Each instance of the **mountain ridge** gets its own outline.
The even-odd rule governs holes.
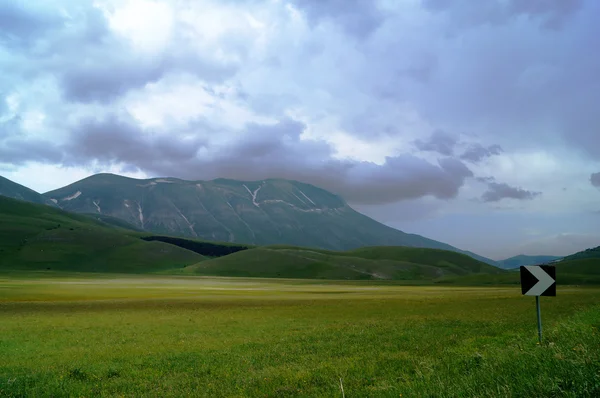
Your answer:
[[[544,255],[529,255],[521,254],[506,259],[497,261],[499,267],[505,269],[511,269],[521,267],[519,266],[536,265],[541,264],[553,261],[559,260],[563,257],[556,256]]]
[[[23,200],[28,202],[48,205],[56,208],[56,204],[42,194],[22,185],[8,179],[4,177],[0,176],[0,195],[3,196],[15,199]]]
[[[253,245],[285,244],[334,250],[347,250],[367,246],[400,246],[434,248],[463,253],[492,265],[496,265],[495,261],[416,234],[406,233],[378,222],[356,211],[339,196],[316,186],[295,180],[269,179],[254,181],[242,181],[220,178],[207,181],[199,180],[190,181],[171,177],[139,179],[108,173],[101,173],[90,176],[61,188],[43,193],[44,197],[66,211],[120,219],[140,230],[157,234]]]

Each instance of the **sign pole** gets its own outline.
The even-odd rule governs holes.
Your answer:
[[[542,342],[542,323],[541,318],[540,301],[539,296],[536,296],[537,317],[538,331],[539,342],[540,346]]]

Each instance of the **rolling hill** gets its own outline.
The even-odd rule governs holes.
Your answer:
[[[573,260],[592,259],[599,259],[600,261],[600,246],[598,246],[598,247],[586,249],[586,250],[579,252],[573,254],[565,257],[560,261],[562,262],[568,262]]]
[[[116,272],[139,273],[153,272],[186,266],[201,261],[204,257],[194,252],[169,244],[156,241],[148,242],[130,234],[130,231],[83,215],[72,214],[50,206],[35,204],[0,196],[0,271],[17,270],[49,270],[87,272]]]
[[[188,274],[249,277],[273,277],[323,279],[378,280],[400,280],[416,282],[429,282],[443,277],[476,274],[500,274],[506,272],[463,254],[445,250],[403,247],[371,247],[341,252],[285,246],[268,246],[266,247],[252,248],[221,257],[209,260],[184,268],[183,272]]]
[[[43,270],[79,272],[170,273],[222,276],[274,277],[292,278],[400,280],[423,283],[445,276],[506,272],[460,253],[444,250],[406,247],[369,247],[342,252],[281,245],[260,247],[217,243],[164,236],[151,236],[131,230],[122,220],[71,213],[55,208],[0,196],[0,272]]]
[[[512,269],[517,268],[521,266],[534,265],[543,264],[548,262],[558,260],[562,257],[553,256],[549,256],[539,255],[535,256],[525,255],[518,255],[504,260],[497,261],[498,267],[505,269]]]
[[[544,261],[556,267],[556,276],[558,295],[562,286],[569,285],[600,285],[600,247],[596,247],[562,258]],[[510,269],[502,274],[472,274],[456,277],[452,276],[441,278],[434,282],[438,283],[468,285],[498,285],[505,284],[520,285],[520,274],[518,269]]]
[[[446,283],[459,285],[518,284],[518,273],[503,270],[454,251],[409,247],[366,247],[345,251],[335,251],[285,245],[275,245],[259,247],[164,236],[158,236],[132,230],[128,224],[119,219],[104,216],[75,214],[51,207],[0,196],[0,272],[43,270],[78,272],[127,273],[172,273],[194,275],[297,278],[363,280],[394,280],[414,284]],[[589,250],[576,254],[571,260],[556,262],[558,284],[600,284],[600,250]]]
[[[134,179],[111,174],[97,174],[60,189],[45,193],[45,197],[56,202],[61,209],[79,213],[91,213],[118,218],[142,230],[160,235],[169,235],[242,244],[261,245],[282,244],[336,250],[347,250],[367,246],[406,246],[442,249],[464,253],[490,264],[496,262],[469,252],[465,252],[447,244],[391,228],[355,211],[338,196],[317,187],[295,181],[273,179],[249,182],[221,179],[209,181],[188,181],[172,178]]]
[[[600,284],[600,246],[592,248],[570,255],[555,263],[557,274],[557,283],[574,284]]]

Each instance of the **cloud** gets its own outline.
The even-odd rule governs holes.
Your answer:
[[[420,140],[416,140],[414,143],[417,148],[422,151],[429,151],[436,152],[443,155],[448,156],[452,156],[454,152],[454,148],[458,141],[456,137],[441,130],[435,130],[432,134],[428,140],[424,141]]]
[[[59,15],[59,13],[46,5],[38,5],[32,6],[32,3],[5,1],[0,4],[0,42],[11,47],[15,47],[29,43],[31,39],[39,36],[53,29],[58,28],[65,22],[65,19]]]
[[[115,115],[110,115],[103,120],[91,119],[84,119],[74,129],[71,134],[73,138],[62,148],[67,155],[65,161],[66,166],[86,165],[94,161],[99,161],[107,165],[114,163],[122,163],[142,169],[157,171],[167,165],[175,166],[179,163],[184,164],[195,158],[196,154],[205,144],[199,139],[195,137],[174,139],[166,134],[158,134],[146,133],[130,118],[120,118]]]
[[[596,173],[591,174],[590,179],[590,181],[593,187],[594,186],[600,188],[600,172]]]
[[[485,202],[496,202],[506,198],[521,200],[531,200],[541,195],[541,192],[535,192],[522,189],[523,188],[509,186],[507,183],[487,182],[488,189],[482,196],[482,200]]]
[[[502,148],[498,145],[493,145],[485,147],[480,144],[472,144],[460,157],[461,159],[469,161],[475,163],[479,162],[483,159],[494,155],[498,155],[503,152]]]
[[[510,0],[506,1],[498,0],[492,0],[475,4],[467,0],[452,1],[448,0],[422,0],[423,7],[433,12],[445,12],[450,14],[453,19],[462,25],[468,27],[486,24],[500,25],[508,23],[511,19],[523,16],[533,19],[539,19],[544,29],[558,30],[583,6],[583,0]]]
[[[333,159],[331,146],[323,141],[301,139],[307,125],[292,119],[285,119],[273,124],[248,123],[242,131],[236,132],[236,139],[219,143],[196,138],[177,138],[165,133],[143,131],[129,118],[113,115],[101,120],[83,120],[73,131],[71,139],[65,149],[65,164],[69,166],[84,166],[90,163],[98,162],[105,165],[120,164],[131,170],[138,169],[152,175],[164,175],[190,179],[233,178],[247,180],[278,178],[294,179],[314,184],[339,194],[352,204],[380,204],[428,196],[444,199],[455,198],[466,179],[474,174],[460,161],[452,158],[441,159],[435,164],[409,154],[388,157],[382,165],[370,162]],[[212,129],[209,125],[198,123],[193,128]]]
[[[169,25],[154,27],[156,31],[162,29],[167,42],[160,43],[160,32],[155,41],[149,43],[150,48],[145,48],[135,41],[136,37],[128,37],[129,31],[115,31],[110,25],[113,14],[88,2],[68,2],[56,7],[26,7],[19,3],[9,1],[0,11],[0,15],[7,15],[0,22],[0,26],[9,28],[4,33],[5,40],[18,51],[15,55],[28,57],[30,64],[25,64],[23,71],[34,77],[49,73],[58,80],[65,100],[86,103],[97,101],[107,103],[135,88],[141,87],[150,82],[155,82],[169,74],[185,72],[190,73],[208,82],[219,82],[231,76],[237,69],[237,61],[214,55],[213,47],[198,48],[188,33],[189,25],[182,23],[174,27]],[[134,4],[140,4],[139,12],[159,3],[141,1]],[[223,44],[222,51],[237,51],[231,45]],[[164,10],[170,11],[169,7],[162,4]]]
[[[532,240],[521,244],[516,248],[517,252],[524,253],[541,253],[549,255],[565,256],[591,248],[597,247],[600,243],[600,234],[584,234],[568,232],[569,233],[561,233],[539,239]]]
[[[495,182],[495,177],[489,176],[487,177],[476,177],[476,180],[483,183],[488,183]]]
[[[0,164],[23,165],[31,161],[35,161],[45,163],[60,163],[63,158],[62,151],[53,143],[47,140],[31,139],[22,140],[16,139],[0,140]]]
[[[293,0],[294,4],[305,13],[309,22],[313,27],[324,20],[330,20],[342,27],[347,34],[359,38],[363,38],[369,35],[381,25],[386,15],[377,7],[377,2],[373,1],[355,0]]]

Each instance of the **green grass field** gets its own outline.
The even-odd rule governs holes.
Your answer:
[[[72,396],[233,397],[342,397],[341,382],[346,397],[600,397],[600,289],[559,286],[556,298],[541,297],[545,342],[538,346],[534,298],[521,296],[519,287],[467,287],[399,286],[391,282],[329,281],[191,277],[181,276],[88,274],[40,272],[0,273],[0,397]]]

